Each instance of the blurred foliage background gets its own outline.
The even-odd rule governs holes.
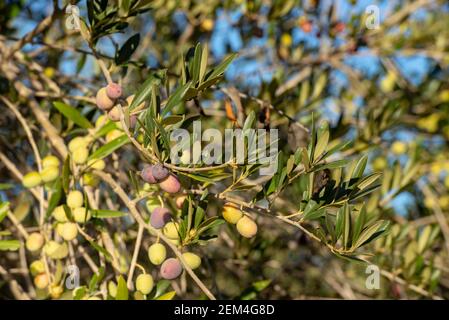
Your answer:
[[[449,5],[444,1],[417,0],[403,1],[296,0],[258,1],[103,0],[71,2],[80,11],[81,31],[74,28],[73,11],[67,11],[68,1],[42,1],[10,0],[0,2],[0,259],[0,297],[4,299],[84,298],[89,297],[113,298],[108,283],[117,284],[122,297],[144,298],[133,289],[132,276],[137,263],[158,280],[158,268],[149,263],[146,250],[157,238],[150,232],[142,235],[126,199],[117,194],[108,176],[132,199],[146,222],[155,200],[161,199],[174,213],[181,225],[191,213],[206,207],[204,221],[221,217],[223,201],[234,202],[258,223],[258,234],[249,240],[240,236],[235,227],[217,218],[207,231],[213,236],[189,242],[185,231],[177,249],[197,252],[203,263],[195,272],[214,297],[225,299],[309,299],[314,298],[363,299],[445,299],[449,297],[449,80]],[[190,170],[207,165],[171,167],[181,180],[186,195],[190,195],[181,211],[176,208],[173,196],[144,185],[137,173],[150,158],[169,163],[162,133],[177,126],[191,128],[189,118],[201,118],[203,128],[270,128],[279,130],[279,169],[273,177],[258,176],[254,166],[227,166],[209,170]],[[48,252],[31,253],[25,247],[26,238],[33,232],[45,233],[45,241],[62,241],[55,233],[50,211],[64,202],[69,189],[82,189],[95,217],[81,228],[77,240],[69,242],[68,257],[47,260]],[[103,112],[95,107],[95,93],[106,84],[102,62],[114,81],[121,83],[126,95],[141,95],[148,108],[140,114],[138,129],[130,133],[147,154],[124,138],[122,129],[111,126],[101,131],[95,123]],[[94,187],[81,177],[84,167],[71,163],[66,147],[76,136],[91,136],[90,151],[103,154],[107,166]],[[20,183],[25,173],[38,169],[37,156],[56,155],[62,164],[59,178],[49,185],[27,189]],[[210,298],[186,272],[177,281],[160,281],[150,297],[156,298],[168,292],[167,298]],[[80,289],[64,289],[64,266],[71,264],[81,268]],[[43,258],[50,281],[48,288],[36,289],[36,274],[29,265]],[[367,289],[367,262],[377,265],[381,276],[379,289]],[[156,115],[161,106],[170,106],[170,115]]]

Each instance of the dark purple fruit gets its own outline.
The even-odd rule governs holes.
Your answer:
[[[159,229],[163,228],[167,222],[168,223],[171,219],[171,214],[169,210],[165,208],[158,207],[153,210],[153,211],[150,218],[150,223],[154,228]]]
[[[182,266],[180,262],[176,259],[174,258],[170,258],[166,260],[165,260],[161,267],[160,271],[162,278],[169,280],[172,280],[178,277],[182,272]]]
[[[169,171],[164,167],[160,164],[157,164],[153,166],[152,171],[153,177],[159,182],[163,181],[164,180],[168,177],[169,173]]]
[[[141,176],[144,181],[148,183],[153,184],[157,183],[157,182],[153,175],[152,170],[153,166],[151,165],[145,165],[141,172]]]

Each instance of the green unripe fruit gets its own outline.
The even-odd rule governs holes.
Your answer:
[[[44,289],[49,285],[49,281],[47,275],[44,273],[42,273],[38,275],[34,278],[34,283],[36,287],[36,288],[40,289]]]
[[[30,271],[33,276],[38,275],[36,274],[44,273],[45,271],[45,266],[43,261],[41,260],[35,260],[37,261],[33,261],[30,265]]]
[[[84,202],[83,195],[80,191],[76,190],[73,190],[72,192],[71,190],[67,196],[67,206],[71,208],[75,208],[82,207],[82,206]]]
[[[26,248],[30,251],[34,252],[39,250],[41,249],[43,245],[45,240],[43,236],[39,233],[34,233],[30,234],[26,241]]]
[[[148,250],[148,256],[151,263],[155,265],[160,265],[166,258],[166,250],[165,246],[160,243],[156,243],[152,245],[151,245]]]
[[[23,176],[22,183],[25,188],[32,188],[37,186],[41,184],[42,183],[42,179],[39,173],[35,171],[32,171]]]
[[[72,151],[72,157],[73,161],[77,164],[82,164],[86,163],[87,160],[89,155],[89,150],[86,148],[88,147],[77,148],[73,153]]]
[[[58,224],[57,228],[57,232],[64,240],[69,241],[70,241],[76,238],[78,234],[77,223],[66,222]]]
[[[257,232],[257,224],[251,219],[246,216],[243,216],[237,223],[237,230],[242,236],[247,238],[251,238],[255,236]]]
[[[60,163],[58,158],[57,157],[52,155],[48,155],[42,159],[42,164],[43,168],[52,167],[59,167]]]
[[[193,253],[189,252],[185,252],[187,253],[183,253],[182,255],[187,265],[193,270],[198,268],[201,264],[201,258],[197,255]]]
[[[228,223],[235,224],[240,220],[243,214],[240,210],[233,205],[231,204],[226,204],[223,208],[223,213],[222,211],[223,217]]]
[[[169,193],[176,193],[180,191],[181,187],[180,183],[178,179],[175,175],[171,174],[166,178],[166,179],[159,183],[160,188],[165,191]]]
[[[175,240],[178,240],[179,238],[178,230],[179,226],[177,222],[169,222],[164,226],[163,231],[163,233],[167,238]]]
[[[114,100],[113,100],[108,97],[106,87],[102,87],[104,88],[99,89],[96,95],[96,104],[98,107],[99,108],[103,110],[107,110],[111,109],[114,105]]]
[[[79,223],[84,223],[90,220],[91,219],[91,215],[89,211],[85,208],[84,207],[81,207],[73,209],[72,213],[75,221]]]
[[[56,166],[48,166],[42,170],[40,174],[41,176],[42,181],[47,183],[48,182],[54,181],[59,175],[59,168]]]
[[[83,185],[94,187],[97,187],[100,181],[98,177],[91,173],[87,172],[88,173],[83,174]]]
[[[105,168],[105,164],[104,160],[100,159],[92,159],[87,162],[87,166],[92,169],[97,170],[104,170]]]
[[[180,262],[177,259],[173,258],[168,258],[162,265],[160,271],[162,278],[169,280],[172,280],[178,277],[182,272],[182,266]]]
[[[153,277],[149,274],[141,274],[137,277],[136,282],[136,289],[140,292],[145,295],[149,294],[152,290],[154,285]]]
[[[88,140],[84,137],[76,137],[70,141],[68,145],[69,151],[72,153],[74,153],[77,149],[82,148],[87,148],[88,144]]]
[[[110,296],[114,298],[116,297],[117,291],[117,286],[114,281],[109,281],[108,284],[108,291]]]
[[[53,210],[52,215],[55,219],[56,221],[60,222],[64,222],[68,221],[64,208],[61,204],[60,206],[58,206]]]
[[[49,241],[44,247],[43,249],[45,254],[49,257],[53,259],[61,259],[65,258],[68,254],[68,247],[66,243],[61,243],[61,244],[55,241]]]
[[[107,116],[103,114],[101,115],[97,118],[97,119],[95,123],[95,128],[98,129],[99,129],[105,125],[108,121]]]

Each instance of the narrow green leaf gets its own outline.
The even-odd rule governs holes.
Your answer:
[[[127,213],[122,212],[113,210],[100,209],[98,210],[91,210],[92,216],[96,218],[102,219],[109,218],[117,218],[127,216]]]
[[[7,251],[7,250],[11,251],[15,251],[19,249],[21,245],[21,242],[18,240],[0,240],[0,251]]]
[[[212,79],[223,74],[229,65],[234,59],[237,55],[237,53],[233,53],[222,61],[221,63],[214,68],[210,74],[208,74],[206,78],[207,80]]]
[[[104,145],[99,148],[89,156],[88,160],[95,159],[101,159],[106,157],[112,153],[119,148],[128,143],[129,143],[129,139],[127,135],[123,133],[123,135],[115,139]]]
[[[52,103],[56,109],[67,118],[72,121],[79,126],[85,129],[91,128],[93,127],[91,123],[75,108],[66,104],[61,102],[56,101]]]
[[[121,274],[118,278],[117,289],[115,300],[128,300],[128,290],[126,282]]]

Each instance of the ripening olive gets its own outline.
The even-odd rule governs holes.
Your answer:
[[[152,170],[153,166],[151,165],[145,165],[141,172],[141,176],[144,181],[148,183],[153,184],[157,183],[157,182],[153,175]]]
[[[160,164],[155,164],[152,168],[152,174],[156,181],[160,182],[167,178],[169,173],[169,171],[164,167]]]
[[[55,219],[56,221],[61,222],[65,222],[67,221],[67,217],[63,206],[61,205],[59,206],[58,206],[53,210],[52,215]]]
[[[57,157],[52,155],[48,155],[42,159],[42,166],[43,168],[52,167],[59,167],[60,163],[58,158]]]
[[[72,192],[71,190],[67,196],[67,206],[71,208],[77,208],[82,206],[84,201],[83,196],[83,195],[80,191],[76,190],[73,190]]]
[[[47,275],[44,273],[42,273],[35,276],[34,281],[35,286],[39,289],[44,289],[48,286],[49,282]]]
[[[89,144],[88,139],[87,139],[84,137],[76,137],[70,141],[68,145],[68,148],[71,153],[75,152],[78,148],[87,148],[88,144]]]
[[[43,236],[39,233],[36,232],[29,235],[26,241],[26,248],[30,251],[35,252],[33,251],[38,251],[43,245],[45,240]]]
[[[31,263],[29,268],[32,275],[34,276],[41,273],[45,272],[45,266],[43,261],[41,260],[36,260]]]
[[[98,170],[104,170],[105,166],[106,165],[104,160],[100,159],[92,159],[87,162],[87,166],[93,169]]]
[[[165,226],[167,222],[171,221],[171,216],[170,212],[167,208],[163,208],[159,207],[154,209],[151,215],[150,219],[150,223],[154,228],[159,229]]]
[[[83,207],[79,207],[72,210],[72,213],[75,221],[79,223],[84,223],[90,220],[91,216],[90,212],[85,208]]]
[[[58,224],[57,229],[56,227],[57,232],[64,240],[69,241],[70,241],[76,238],[78,234],[77,224],[76,223],[68,222],[64,222],[66,223],[62,223]]]
[[[247,238],[251,238],[255,236],[257,232],[257,224],[251,219],[246,216],[243,216],[237,223],[237,230],[242,236]]]
[[[72,157],[73,161],[77,164],[82,164],[86,163],[87,160],[89,155],[89,151],[86,147],[82,147],[77,149],[73,152],[72,153]]]
[[[169,280],[171,280],[177,278],[182,272],[182,266],[180,262],[176,259],[174,258],[170,258],[166,260],[165,260],[161,267],[160,271],[162,278]]]
[[[115,83],[109,83],[106,87],[106,93],[108,97],[112,100],[115,100],[121,97],[123,92],[122,88],[119,84]]]
[[[178,196],[175,201],[176,207],[179,209],[181,209],[185,200],[187,197],[184,195],[180,196]]]
[[[152,245],[151,245],[148,250],[148,256],[151,263],[155,265],[160,265],[166,258],[166,249],[164,245],[160,243],[156,243]]]
[[[32,188],[37,186],[41,184],[42,183],[42,179],[39,173],[35,171],[32,171],[23,176],[22,183],[25,188]]]
[[[114,106],[108,113],[108,117],[110,120],[115,122],[120,120],[120,110],[118,106]]]
[[[107,94],[107,89],[104,87],[99,90],[98,91],[96,95],[96,104],[99,108],[103,110],[107,110],[111,109],[114,105],[114,100],[110,99]]]
[[[145,295],[149,294],[153,288],[154,284],[153,277],[149,274],[141,274],[137,277],[136,282],[136,289],[140,292]]]
[[[189,252],[186,252],[182,254],[182,255],[187,265],[193,270],[197,268],[201,265],[201,258],[197,255],[193,253]]]
[[[179,238],[178,230],[179,226],[177,222],[169,222],[164,226],[163,231],[164,235],[169,239],[178,240]]]
[[[56,166],[48,166],[43,169],[40,174],[43,182],[50,182],[55,180],[59,175],[59,168]]]
[[[175,175],[171,174],[169,174],[169,176],[159,184],[160,188],[165,191],[169,193],[176,193],[180,191],[181,187],[180,183],[178,179]]]
[[[68,247],[66,243],[65,242],[61,243],[61,244],[55,241],[50,241],[45,244],[45,245],[43,249],[45,254],[49,257],[53,259],[61,259],[65,258],[68,254]]]
[[[223,213],[222,211],[223,217],[228,223],[235,224],[239,221],[242,216],[243,215],[241,211],[232,204],[228,203],[223,207]]]

